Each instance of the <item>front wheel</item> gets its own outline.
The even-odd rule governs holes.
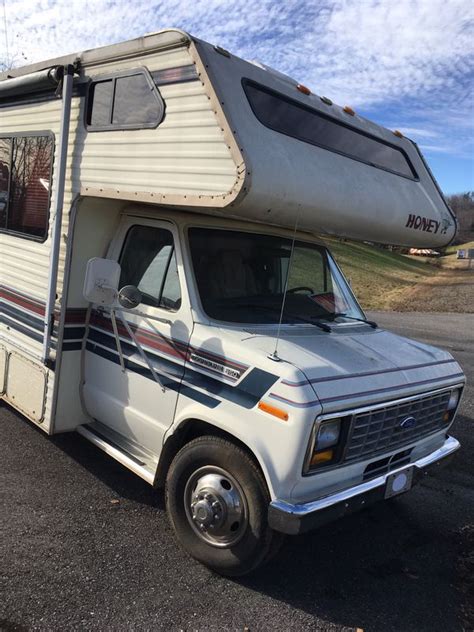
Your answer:
[[[215,436],[203,436],[189,442],[178,452],[169,469],[166,485],[166,503],[171,522],[179,542],[191,556],[221,574],[229,576],[243,575],[255,569],[276,553],[282,540],[282,535],[270,529],[267,522],[269,495],[264,479],[259,469],[246,452],[229,441]]]

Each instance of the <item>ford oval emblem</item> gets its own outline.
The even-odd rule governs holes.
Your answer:
[[[401,429],[410,429],[416,426],[417,425],[417,421],[413,416],[409,416],[402,420],[399,425]]]

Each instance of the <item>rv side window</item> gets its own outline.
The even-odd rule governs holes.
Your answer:
[[[150,306],[163,308],[173,311],[178,310],[181,304],[181,296],[173,237],[170,231],[164,229],[138,225],[132,227],[128,232],[119,261],[121,268],[120,287],[127,285],[133,285],[141,291],[143,296],[142,303]]]
[[[141,69],[124,73],[109,77],[105,77],[91,83],[89,87],[86,115],[86,125],[89,131],[97,131],[127,129],[156,128],[162,120],[164,112],[164,103],[148,71]]]
[[[41,240],[46,239],[48,228],[48,216],[50,197],[54,141],[51,135],[17,135],[0,138],[0,231],[4,231]]]
[[[405,177],[417,178],[416,172],[402,149],[347,125],[287,97],[250,81],[244,80],[243,84],[245,92],[256,118],[264,125],[278,132],[307,143],[315,145]]]

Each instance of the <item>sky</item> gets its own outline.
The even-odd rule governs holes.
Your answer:
[[[360,114],[392,129],[398,129],[418,143],[444,192],[448,194],[474,189],[474,0],[165,0],[158,2],[151,0],[0,0],[0,61],[15,67],[60,55],[117,42],[169,27],[180,28],[249,60],[262,62],[293,77],[317,94],[327,96],[340,105],[350,105]]]

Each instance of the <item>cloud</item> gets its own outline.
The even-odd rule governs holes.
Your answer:
[[[426,139],[437,138],[439,135],[439,133],[431,130],[417,128],[407,127],[398,127],[399,131],[403,133],[404,135],[414,139]]]
[[[472,138],[472,78],[474,74],[474,2],[470,0],[214,0],[111,1],[107,0],[5,0],[10,55],[18,65],[127,39],[170,26],[182,28],[201,38],[219,44],[245,58],[258,60],[290,75],[340,104],[348,103],[381,123],[404,129],[417,140],[437,139],[426,147],[445,147],[450,151],[466,151],[466,138]],[[6,57],[6,51],[0,49],[0,61]],[[5,39],[0,27],[0,48]]]

